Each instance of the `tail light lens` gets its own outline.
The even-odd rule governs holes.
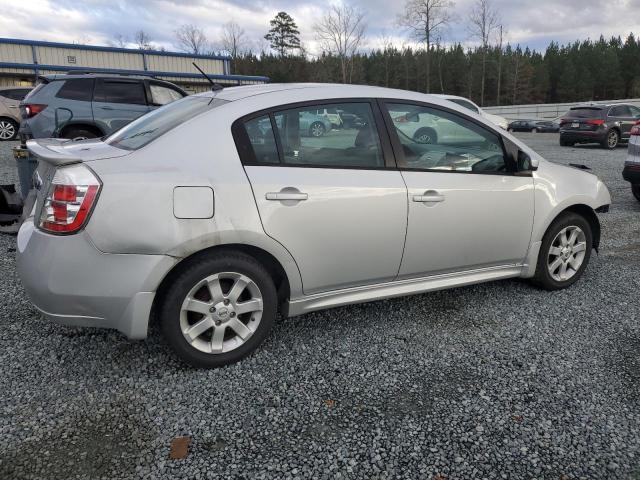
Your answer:
[[[630,135],[633,136],[640,136],[640,121],[639,121],[635,123],[630,132]]]
[[[45,109],[47,108],[47,105],[43,104],[27,104],[23,106],[24,108],[24,116],[27,118],[31,118],[40,113]]]
[[[602,119],[590,119],[585,121],[585,123],[591,125],[600,126],[604,124],[606,122]]]
[[[44,231],[61,234],[70,234],[79,231],[85,224],[94,206],[102,184],[87,166],[81,165],[74,165],[69,167],[64,167],[57,170],[47,193],[40,217],[39,226]]]
[[[570,123],[570,119],[564,118],[563,117],[560,121],[560,125],[564,125],[565,124]]]

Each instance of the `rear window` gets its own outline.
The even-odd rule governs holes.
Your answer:
[[[81,101],[91,101],[93,96],[94,79],[71,79],[64,81],[63,85],[57,93],[56,96],[58,98]]]
[[[582,107],[574,107],[576,108],[571,108],[566,117],[573,118],[600,118],[603,116],[604,110],[600,108]]]
[[[141,148],[162,135],[190,119],[216,107],[229,102],[207,97],[185,97],[184,99],[173,102],[144,115],[107,138],[105,143],[120,148],[130,150],[136,150]]]

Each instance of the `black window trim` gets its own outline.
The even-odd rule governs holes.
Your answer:
[[[365,97],[347,98],[336,98],[318,99],[274,106],[254,112],[239,118],[234,121],[231,128],[234,141],[242,163],[245,166],[284,167],[289,168],[315,168],[345,170],[398,170],[396,160],[384,121],[383,116],[376,99]],[[370,105],[375,125],[375,131],[378,135],[380,142],[385,166],[375,167],[305,164],[284,163],[282,147],[275,121],[275,113],[293,109],[346,103],[365,103]],[[278,152],[279,163],[273,163],[257,162],[254,151],[244,125],[248,121],[264,116],[269,116]]]
[[[523,173],[517,171],[517,163],[513,156],[509,154],[505,145],[505,140],[501,132],[493,129],[460,111],[422,101],[392,98],[378,98],[379,109],[384,119],[387,130],[398,166],[398,170],[412,172],[423,172],[449,174],[453,174],[507,176],[522,176]],[[416,106],[421,106],[453,115],[461,117],[477,126],[498,136],[508,170],[504,172],[449,170],[413,168],[407,167],[403,148],[391,118],[386,107],[388,103],[397,104],[404,104]]]

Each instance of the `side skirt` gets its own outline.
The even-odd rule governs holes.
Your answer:
[[[289,301],[284,313],[290,317],[304,314],[313,311],[353,304],[446,289],[497,280],[511,278],[522,277],[524,265],[507,265],[453,273],[443,274],[420,278],[400,280],[381,284],[363,286],[321,293],[302,297]]]

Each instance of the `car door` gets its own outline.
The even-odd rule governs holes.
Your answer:
[[[317,117],[317,111],[329,107],[321,103],[282,107],[234,122],[234,136],[252,188],[265,232],[289,250],[298,265],[306,294],[393,280],[397,275],[401,260],[407,225],[407,207],[406,188],[400,172],[389,167],[394,166],[388,138],[379,135],[382,119],[369,101],[351,100],[329,105],[362,118],[363,126],[328,131],[321,137],[308,136],[301,126],[302,119],[311,116]]]
[[[631,128],[636,124],[636,119],[633,114],[631,108],[627,105],[619,105],[611,108],[609,115],[615,117],[616,122],[619,124],[621,132],[621,139],[628,140],[630,136]]]
[[[396,133],[394,128],[390,128],[395,154],[408,189],[409,211],[406,244],[398,278],[416,277],[517,264],[522,264],[528,251],[532,228],[534,209],[534,178],[515,175],[511,161],[506,155],[500,133],[454,111],[447,111],[425,104],[408,103],[388,100],[382,103],[388,126],[394,126],[386,112],[403,110],[409,115],[418,113],[422,116],[431,115],[447,120],[468,131],[463,142],[445,141],[434,144],[421,144]],[[483,139],[471,144],[465,139],[474,138]]]
[[[92,105],[94,120],[97,125],[104,133],[108,134],[121,128],[140,116],[149,111],[143,82],[137,79],[115,78],[97,78]]]

